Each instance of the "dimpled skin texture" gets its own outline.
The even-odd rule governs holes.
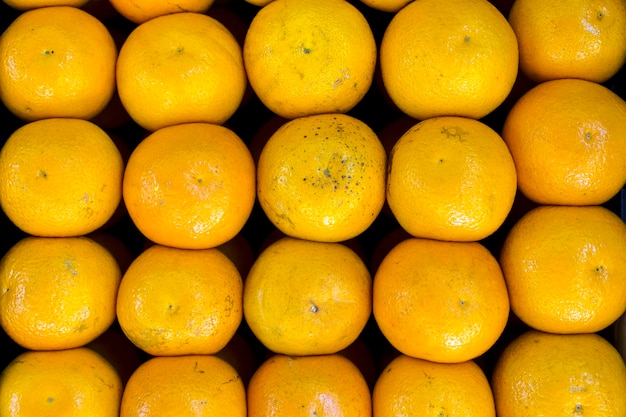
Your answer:
[[[31,121],[54,117],[67,117],[89,119],[101,112],[113,96],[115,89],[115,72],[117,49],[113,38],[103,23],[88,13],[76,7],[66,6],[51,6],[28,10],[15,19],[0,37],[0,61],[4,63],[0,68],[0,97],[8,109],[21,119]]]
[[[286,235],[309,240],[333,242],[345,241],[361,234],[373,223],[383,206],[385,199],[385,180],[386,158],[385,150],[373,130],[363,122],[349,115],[331,113],[297,118],[282,125],[269,139],[261,151],[257,167],[257,195],[260,205],[271,222]]]
[[[78,347],[56,351],[27,351],[19,355],[5,368],[0,376],[0,415],[8,417],[27,417],[31,416],[48,417],[55,417],[59,416],[76,417],[87,415],[94,417],[118,417],[123,386],[119,376],[113,366],[95,351],[85,347]]]
[[[274,0],[258,11],[248,29],[243,48],[244,60],[250,84],[259,98],[272,112],[289,119],[315,114],[330,113],[344,113],[352,109],[366,94],[372,82],[377,58],[376,41],[367,20],[355,6],[343,0]]]
[[[244,290],[244,311],[246,322],[260,341],[273,352],[291,355],[314,355],[335,353],[347,347],[357,338],[370,318],[371,310],[371,278],[368,270],[361,258],[351,249],[340,243],[317,242],[285,237],[270,245],[259,255],[246,278]]]
[[[626,367],[618,352],[607,340],[593,333],[566,335],[553,334],[530,330],[512,341],[504,350],[495,365],[491,382],[498,415],[512,417],[532,416],[581,417],[590,415],[605,417],[626,415]]]
[[[601,206],[540,206],[530,211],[515,224],[505,239],[500,256],[500,262],[509,291],[512,309],[520,319],[532,327],[544,331],[556,333],[591,333],[600,331],[619,318],[626,308],[626,225],[618,216],[608,209]]]
[[[511,90],[517,76],[518,64],[518,48],[515,34],[504,16],[488,0],[421,0],[409,3],[394,15],[383,36],[380,48],[380,68],[385,89],[391,99],[404,113],[419,120],[439,116],[461,116],[479,119],[496,109],[504,100]]]
[[[504,279],[497,261],[487,249],[478,242],[450,242],[408,237],[393,247],[381,262],[374,277],[373,290],[373,312],[375,320],[386,339],[398,350],[406,355],[441,363],[462,362],[476,358],[493,346],[504,330],[509,314],[509,300]]]
[[[28,236],[17,242],[0,260],[0,325],[12,339],[25,348],[33,350],[47,350],[66,349],[85,345],[103,333],[115,321],[115,303],[121,272],[113,255],[101,245],[86,237],[50,238]]]

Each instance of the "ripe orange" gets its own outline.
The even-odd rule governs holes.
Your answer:
[[[477,241],[491,235],[502,225],[513,205],[517,188],[516,171],[513,159],[503,140],[492,128],[476,120],[458,117],[438,117],[425,120],[413,126],[396,142],[389,157],[387,183],[387,202],[393,214],[403,228],[416,237],[458,241]]]
[[[127,164],[123,180],[123,196],[130,217],[141,233],[154,242],[164,245],[192,249],[215,247],[227,242],[240,232],[252,211],[256,196],[255,167],[251,154],[243,141],[232,130],[218,125],[203,123],[191,123],[162,128],[150,134],[133,151]]]
[[[8,5],[12,8],[17,10],[24,11],[37,8],[53,6],[68,6],[80,8],[87,4],[91,0],[3,0],[4,3]]]
[[[245,65],[251,86],[260,100],[273,112],[288,119],[322,113],[346,113],[362,100],[372,83],[377,55],[377,49],[375,39],[367,20],[355,6],[344,0],[301,0],[297,2],[286,0],[274,0],[259,10],[250,24],[243,47]]]
[[[500,256],[500,262],[509,291],[512,310],[523,321],[535,329],[555,333],[590,333],[602,330],[619,318],[626,308],[626,225],[615,213],[601,206],[574,207],[570,206],[540,206],[526,213],[511,229],[504,242]]]
[[[396,13],[402,8],[406,5],[412,1],[410,0],[361,0],[363,4],[376,10],[392,13]]]
[[[101,227],[113,216],[121,201],[124,164],[121,154],[109,135],[90,121],[77,119],[55,118],[27,123],[13,132],[0,151],[0,206],[15,225],[27,233],[34,235],[55,237],[84,235]]]
[[[612,198],[626,183],[626,123],[626,102],[606,87],[593,82],[573,79],[560,79],[539,84],[521,97],[513,106],[504,123],[502,135],[510,150],[517,168],[519,189],[530,199],[540,204],[581,205],[600,205]]]
[[[502,103],[511,90],[517,76],[518,64],[518,49],[515,34],[504,16],[488,0],[421,0],[410,3],[395,14],[384,32],[380,49],[381,74],[384,86],[392,101],[406,114],[420,120],[437,116],[463,116],[478,119],[490,113]]]
[[[115,320],[115,302],[121,274],[117,261],[103,246],[86,237],[51,238],[27,236],[16,243],[0,260],[0,325],[12,339],[25,348],[33,350],[47,350],[66,349],[85,345],[103,333]]]
[[[518,38],[520,57],[520,68],[527,76],[536,81],[545,81],[554,79],[577,78],[597,82],[604,82],[617,73],[626,61],[626,3],[622,0],[609,0],[600,2],[588,0],[577,0],[565,2],[558,0],[515,0],[512,5],[509,16],[509,21]]]
[[[201,13],[181,12],[154,18],[139,25],[131,32],[120,49],[117,65],[117,86],[121,102],[133,120],[142,127],[151,131],[167,126],[193,122],[202,122],[222,124],[236,111],[242,100],[247,83],[240,46],[231,32],[216,19]]]
[[[286,416],[295,417],[310,417],[371,416],[371,403],[370,392],[366,382],[356,365],[344,356],[339,354],[330,355],[296,356],[274,355],[265,361],[252,376],[248,388],[248,417]]]
[[[71,416],[112,417],[119,417],[119,407],[123,388],[120,378],[110,363],[91,349],[84,347],[55,351],[27,351],[19,355],[5,368],[0,376],[0,414],[4,417],[28,417],[32,416],[45,417]]]
[[[559,335],[530,330],[511,342],[505,349],[496,363],[492,378],[492,386],[498,415],[514,417],[547,415],[552,416],[571,416],[580,417],[589,415],[606,416],[626,416],[626,366],[616,349],[606,340],[595,333],[567,335]]]
[[[383,147],[373,130],[363,122],[349,115],[331,113],[297,118],[282,125],[269,139],[263,148],[259,157],[257,169],[257,195],[260,205],[271,222],[286,235],[309,240],[335,242],[348,240],[361,234],[374,222],[385,201],[385,183],[386,155]]]
[[[404,355],[400,355],[392,360],[381,373],[372,393],[373,417],[422,416],[450,416],[457,415],[483,417],[495,417],[495,406],[492,391],[487,378],[479,366],[473,361],[458,363],[436,363]]]
[[[212,355],[185,355],[172,357],[154,357],[141,364],[130,377],[123,394],[121,404],[120,417],[142,416],[211,417],[246,417],[246,393],[241,379],[233,367],[222,359]]]
[[[89,119],[95,116],[104,109],[115,91],[115,71],[117,51],[113,38],[103,23],[83,10],[69,6],[37,7],[23,12],[9,25],[0,37],[0,89],[0,99],[10,111],[23,120],[30,121],[55,117],[67,117]]]
[[[291,355],[314,355],[335,353],[345,348],[355,341],[365,326],[371,314],[371,277],[363,261],[353,250],[342,244],[310,241],[284,237],[268,246],[256,259],[244,283],[244,313],[247,324],[259,340],[271,351]]]
[[[478,242],[448,242],[416,238],[409,238],[396,245],[383,259],[375,275],[373,285],[373,314],[382,333],[395,348],[406,355],[441,363],[462,362],[476,358],[493,346],[504,330],[509,314],[509,300],[504,279],[497,261],[491,253]]]
[[[242,319],[242,280],[235,265],[219,249],[187,250],[155,245],[148,248],[135,259],[124,275],[119,287],[117,302],[117,315],[120,326],[128,338],[137,346],[151,355],[163,356],[197,354],[213,354],[224,348],[236,331]]]
[[[208,11],[214,0],[181,0],[176,2],[172,2],[167,0],[110,0],[112,6],[124,17],[134,23],[140,24],[157,17],[170,14],[187,12],[204,13]]]

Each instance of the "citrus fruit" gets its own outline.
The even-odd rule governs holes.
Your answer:
[[[291,120],[283,125],[268,139],[259,156],[257,167],[257,196],[261,207],[271,222],[286,235],[309,240],[335,242],[348,240],[361,234],[374,222],[385,201],[385,182],[386,156],[384,148],[371,128],[361,121],[349,115],[329,113],[302,117]]]
[[[156,416],[198,417],[246,417],[246,393],[241,379],[233,367],[221,358],[211,355],[185,355],[168,357],[152,357],[137,368],[128,381],[124,390],[121,403],[120,417],[141,416],[145,417]]]
[[[121,201],[124,164],[121,154],[109,135],[94,124],[86,120],[63,118],[52,118],[27,123],[13,132],[0,150],[0,205],[12,222],[22,230],[32,235],[57,237],[85,235],[101,227],[113,216]]]
[[[140,24],[157,17],[170,14],[187,12],[204,13],[208,11],[215,0],[185,0],[174,2],[163,0],[110,0],[112,6],[124,17],[134,23]]]
[[[37,8],[53,6],[67,6],[76,7],[80,8],[87,4],[90,0],[3,0],[4,3],[8,5],[12,8],[18,10],[23,11]]]
[[[380,62],[381,74],[385,89],[395,105],[406,114],[420,120],[437,116],[461,116],[478,119],[488,115],[503,102],[511,90],[516,78],[518,69],[518,49],[515,34],[504,16],[487,0],[422,0],[411,2],[394,14],[384,33],[380,47]]]
[[[355,6],[344,0],[302,0],[295,2],[287,0],[275,0],[262,7],[254,17],[248,29],[243,48],[244,61],[250,84],[257,96],[267,108],[276,114],[288,119],[322,113],[346,113],[362,100],[372,83],[377,55],[376,41],[367,20]]]
[[[435,117],[417,123],[398,139],[391,151],[389,159],[386,191],[389,208],[401,226],[414,236],[444,240],[463,241],[478,241],[492,234],[503,224],[513,205],[517,188],[516,169],[511,155],[500,135],[487,125],[477,120],[459,117]]]
[[[580,417],[589,415],[606,416],[626,416],[626,366],[616,349],[605,339],[595,333],[560,335],[531,330],[513,340],[504,350],[495,365],[491,383],[494,395],[497,414],[501,416],[519,417],[531,415],[570,416]]]
[[[101,335],[115,321],[115,304],[121,273],[116,260],[103,246],[86,237],[48,238],[27,236],[16,243],[0,260],[0,324],[10,337],[23,347],[33,350],[55,350],[83,346]]]
[[[342,244],[310,241],[284,237],[269,245],[256,259],[245,281],[244,288],[244,313],[247,324],[259,340],[271,351],[290,355],[314,355],[335,353],[345,348],[355,341],[365,326],[371,314],[371,277],[363,261],[353,250]]]
[[[604,82],[617,73],[626,60],[626,5],[623,0],[594,1],[590,0],[577,0],[566,2],[555,0],[515,0],[512,4],[508,19],[518,39],[520,58],[520,69],[530,78],[536,81],[570,78],[583,79],[596,82]]]
[[[339,353],[330,355],[296,356],[274,355],[261,364],[251,378],[248,388],[248,417],[286,416],[295,417],[323,416],[328,417],[353,416],[371,416],[371,403],[370,392],[364,377],[354,363]]]
[[[504,279],[497,260],[484,246],[477,242],[448,242],[418,238],[408,238],[399,243],[388,252],[377,269],[373,283],[373,314],[383,335],[397,350],[406,355],[435,362],[449,363],[462,362],[476,358],[492,347],[501,335],[507,323],[509,312],[509,300]]]
[[[548,206],[542,205],[531,210],[515,223],[504,241],[500,256],[500,262],[509,292],[512,311],[524,322],[535,329],[555,333],[590,333],[602,330],[619,318],[626,308],[626,225],[615,213],[601,206]]]
[[[55,417],[60,416],[75,417],[87,415],[95,417],[119,417],[119,407],[123,389],[121,380],[112,365],[96,352],[85,346],[57,351],[26,351],[17,356],[0,374],[0,412],[2,416],[11,417]]]
[[[57,117],[67,117],[89,119],[101,112],[109,102],[115,90],[115,72],[117,49],[113,38],[103,23],[88,13],[76,7],[66,6],[36,7],[22,13],[10,23],[0,37],[0,61],[4,63],[0,68],[0,99],[13,114],[26,121]]]
[[[402,8],[406,5],[412,1],[410,0],[361,0],[362,3],[375,10],[391,13],[391,14],[396,13]]]
[[[504,122],[502,136],[509,148],[516,165],[519,189],[530,199],[540,204],[581,205],[601,205],[616,194],[626,182],[626,123],[626,102],[608,88],[594,82],[574,79],[560,79],[542,83],[528,91],[513,105]]]
[[[242,281],[236,266],[218,249],[185,250],[158,245],[153,245],[140,254],[132,263],[122,278],[117,296],[117,315],[120,326],[128,338],[137,346],[151,355],[160,356],[199,354],[214,354],[223,348],[234,335],[242,319]]]
[[[247,83],[240,46],[231,32],[219,21],[205,14],[189,12],[182,12],[156,17],[139,25],[128,35],[120,50],[117,63],[117,86],[120,99],[131,118],[140,126],[150,131],[173,125],[195,122],[222,124],[237,110],[243,97]]]
[[[422,416],[436,417],[458,415],[482,417],[495,417],[495,406],[492,391],[487,378],[479,366],[473,361],[457,363],[437,363],[404,355],[400,355],[392,360],[379,375],[372,394],[373,417]]]
[[[226,127],[205,123],[190,123],[166,127],[153,132],[140,142],[131,154],[123,177],[123,198],[130,217],[141,233],[154,242],[169,246],[191,249],[215,247],[227,242],[240,232],[252,211],[256,196],[255,167],[250,151],[238,135]]]

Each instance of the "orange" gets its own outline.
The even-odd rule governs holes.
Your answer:
[[[502,133],[516,164],[519,188],[528,198],[540,204],[579,205],[600,205],[613,197],[626,184],[626,123],[626,102],[611,90],[594,82],[572,79],[561,79],[542,83],[528,91],[514,104],[505,120]]]
[[[363,4],[375,10],[391,13],[392,14],[397,12],[406,5],[412,1],[410,0],[361,0]]]
[[[120,50],[117,63],[117,87],[121,102],[132,119],[140,126],[151,131],[167,126],[191,122],[224,123],[238,108],[242,100],[247,84],[241,49],[235,37],[222,23],[204,13],[182,12],[156,17],[139,25],[129,34]]]
[[[570,206],[540,206],[530,211],[515,224],[506,237],[499,257],[509,291],[512,310],[523,321],[535,329],[555,333],[590,333],[602,330],[619,318],[626,308],[626,224],[613,212],[601,206],[574,207]]]
[[[373,130],[363,122],[349,115],[328,113],[297,118],[282,125],[269,139],[261,151],[257,166],[257,195],[260,205],[271,222],[286,235],[309,240],[335,242],[348,240],[361,234],[372,224],[381,210],[385,200],[385,183],[386,155],[383,147]]]
[[[458,363],[436,363],[404,355],[400,355],[392,360],[381,373],[378,378],[372,394],[373,417],[421,416],[436,417],[460,415],[470,417],[495,417],[495,406],[492,391],[487,378],[479,366],[473,361]]]
[[[503,102],[513,87],[518,72],[518,48],[515,34],[504,16],[487,0],[422,0],[412,2],[394,14],[383,35],[380,50],[381,77],[388,95],[398,108],[411,117],[421,120],[437,116],[461,116],[479,119],[489,114]]]
[[[191,123],[162,128],[150,134],[134,149],[127,163],[123,181],[123,197],[130,217],[141,233],[154,242],[164,245],[192,249],[216,247],[235,237],[243,227],[251,213],[255,201],[256,191],[254,162],[249,150],[239,136],[226,127],[205,123]]]
[[[509,21],[518,38],[520,57],[520,68],[527,76],[536,81],[545,81],[554,79],[577,78],[597,82],[604,82],[617,73],[626,61],[626,5],[623,0],[577,0],[565,2],[557,0],[515,0],[512,5],[509,15]]]
[[[91,349],[83,347],[57,351],[26,351],[15,358],[4,370],[0,376],[0,414],[4,417],[56,417],[60,416],[73,417],[85,416],[100,417],[117,417],[119,413],[119,406],[122,394],[122,384],[120,378],[110,363]]]
[[[76,7],[80,8],[87,4],[90,0],[3,0],[4,3],[17,10],[23,11],[37,8],[53,6],[67,6]]]
[[[13,132],[0,151],[0,206],[15,225],[27,233],[34,235],[58,237],[84,235],[101,227],[112,217],[121,202],[124,165],[121,154],[109,135],[90,121],[77,119],[55,118],[27,123]]]
[[[266,360],[253,375],[248,387],[248,417],[288,416],[293,417],[303,417],[316,416],[320,417],[371,416],[371,403],[370,392],[364,377],[353,362],[339,354],[315,356],[295,356],[275,355]]]
[[[501,227],[512,207],[517,189],[516,171],[512,156],[502,138],[491,128],[480,121],[458,117],[438,117],[425,120],[415,125],[400,137],[392,149],[389,158],[387,184],[387,202],[398,223],[413,236],[458,241],[476,241],[487,237]]]
[[[210,355],[186,355],[174,357],[154,357],[143,363],[131,376],[125,388],[121,403],[120,417],[142,416],[211,417],[246,417],[246,395],[242,380],[232,366],[220,358]]]
[[[27,236],[16,243],[0,260],[0,325],[12,339],[25,348],[33,350],[55,350],[83,346],[101,335],[115,321],[115,304],[121,273],[116,260],[103,246],[86,237],[52,238]]]
[[[66,6],[37,7],[22,13],[6,28],[0,38],[0,61],[4,63],[0,68],[0,99],[10,111],[23,120],[30,121],[55,117],[67,117],[89,119],[101,112],[109,102],[115,90],[115,72],[117,49],[113,38],[105,26],[99,20],[77,7]]]
[[[291,355],[314,355],[335,353],[347,347],[355,341],[365,326],[371,314],[371,277],[363,261],[353,250],[342,244],[310,241],[284,237],[269,245],[256,259],[245,281],[244,288],[244,313],[246,322],[254,334],[270,351]]]
[[[496,363],[492,377],[492,386],[498,415],[511,417],[534,416],[622,416],[626,415],[626,367],[618,352],[607,340],[596,334],[559,335],[530,330],[512,341],[505,349]]]
[[[245,66],[251,87],[264,105],[275,114],[288,119],[322,113],[344,113],[352,109],[364,97],[372,83],[377,56],[376,41],[367,20],[355,6],[344,0],[273,0],[260,9],[254,17],[248,29],[243,48]]]
[[[213,354],[225,347],[236,331],[242,319],[242,280],[235,265],[219,249],[187,250],[154,245],[142,252],[133,262],[124,275],[120,284],[117,301],[117,315],[120,326],[128,338],[137,346],[151,355],[160,356],[199,354]]]
[[[447,242],[417,238],[408,238],[391,249],[378,267],[373,284],[373,314],[382,333],[392,346],[405,355],[436,362],[449,363],[466,361],[477,358],[491,348],[501,335],[507,323],[509,312],[509,300],[504,279],[497,261],[485,247],[477,242]]]
[[[175,2],[164,0],[110,0],[112,6],[124,17],[132,22],[139,24],[160,16],[171,14],[188,12],[203,13],[207,12],[215,0],[182,0]]]

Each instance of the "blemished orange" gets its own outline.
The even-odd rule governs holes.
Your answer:
[[[371,416],[371,398],[367,382],[355,364],[341,354],[302,356],[289,356],[277,354],[272,356],[262,363],[253,375],[248,386],[248,417],[286,416],[295,417],[311,417]]]
[[[473,361],[457,363],[437,363],[404,355],[400,355],[392,360],[381,372],[374,387],[372,394],[373,417],[421,416],[434,417],[461,415],[469,417],[495,417],[495,407],[493,394],[487,378],[482,369]]]
[[[538,204],[580,205],[600,205],[612,198],[626,184],[626,123],[626,102],[614,92],[599,83],[574,79],[560,79],[541,83],[527,92],[513,105],[504,122],[502,136],[509,148],[516,165],[519,190]]]
[[[238,270],[225,254],[216,248],[192,250],[179,249],[158,245],[153,245],[140,254],[133,262],[124,275],[119,287],[116,306],[118,322],[126,336],[143,351],[155,356],[165,356],[199,354],[213,354],[224,348],[235,333],[243,317],[242,301],[243,283]]]
[[[345,113],[358,104],[368,91],[372,82],[377,58],[377,48],[375,38],[367,20],[355,6],[345,0],[302,0],[295,2],[288,0],[274,0],[260,9],[254,17],[248,29],[243,48],[244,61],[250,84],[258,97],[269,110],[287,119],[325,113]]]
[[[0,374],[0,414],[4,417],[56,417],[60,416],[75,417],[88,415],[94,417],[118,417],[123,388],[121,380],[114,367],[94,350],[84,347],[56,351],[26,351],[17,356]]]
[[[230,118],[238,108],[243,98],[247,83],[241,48],[233,34],[219,21],[205,14],[190,12],[182,12],[156,17],[139,25],[128,35],[120,50],[117,62],[117,87],[121,102],[132,119],[140,126],[150,131],[173,125],[195,122],[222,124]]]
[[[351,249],[340,243],[317,242],[287,237],[283,237],[270,245],[261,252],[253,264],[244,284],[244,313],[246,322],[257,338],[272,352],[290,355],[316,355],[337,353],[355,341],[369,320],[371,313],[371,276],[362,259]]]
[[[0,37],[0,83],[0,99],[13,114],[26,121],[57,117],[67,117],[89,119],[101,112],[109,102],[116,88],[115,73],[117,50],[113,37],[102,22],[79,8],[70,6],[40,7],[23,12],[9,25]]]
[[[392,346],[405,355],[440,363],[456,363],[475,359],[491,348],[500,337],[507,323],[509,314],[509,300],[505,281],[497,260],[486,247],[477,242],[451,242],[417,238],[408,238],[393,247],[379,265],[373,280],[373,315],[382,333]]]
[[[510,152],[499,134],[489,126],[477,120],[459,117],[435,117],[417,123],[398,139],[391,151],[388,164],[387,185],[387,204],[401,226],[413,236],[454,241],[478,241],[494,233],[505,221],[513,205],[517,189],[516,167]]]
[[[37,350],[59,350],[82,346],[94,340],[108,329],[115,320],[115,308],[117,292],[121,276],[120,268],[112,254],[101,245],[86,237],[49,238],[26,236],[9,249],[0,261],[0,325],[13,340],[26,349]]]
[[[557,0],[516,0],[512,4],[508,19],[518,39],[520,58],[520,69],[530,78],[536,81],[570,78],[584,79],[600,83],[615,75],[626,61],[626,5],[623,0],[607,0],[603,1],[579,0],[565,2]]]
[[[513,87],[518,71],[518,48],[515,34],[504,16],[488,0],[421,0],[411,2],[394,14],[383,35],[380,50],[380,62],[381,74],[385,89],[393,103],[406,114],[419,120],[440,116],[461,116],[479,119],[489,114],[503,102]]]
[[[497,415],[511,417],[533,416],[576,417],[589,416],[626,416],[626,367],[618,351],[605,339],[595,333],[560,335],[531,330],[515,338],[504,350],[495,364],[491,380],[495,401]]]
[[[67,6],[76,7],[80,8],[87,4],[90,0],[4,0],[2,1],[12,8],[17,10],[24,11],[32,9],[44,7],[59,6]]]
[[[214,355],[184,355],[168,357],[153,357],[139,366],[131,376],[125,387],[121,402],[120,417],[142,416],[213,417],[246,417],[246,394],[242,380],[234,368],[224,360]]]
[[[0,206],[12,222],[23,231],[32,235],[55,237],[75,236],[87,234],[100,228],[108,222],[117,210],[122,198],[122,180],[124,169],[123,159],[118,148],[107,133],[96,125],[86,120],[63,118],[53,118],[26,123],[13,132],[0,150]]]
[[[112,6],[124,17],[133,23],[140,24],[157,17],[170,14],[187,12],[200,13],[206,13],[214,2],[214,0],[181,0],[176,2],[172,2],[167,0],[110,0]]]
[[[187,249],[198,249],[216,247],[229,241],[241,231],[252,211],[256,196],[255,165],[249,150],[239,136],[231,130],[223,126],[205,123],[191,123],[166,127],[153,132],[140,142],[131,154],[126,166],[123,181],[123,198],[130,217],[141,233],[154,242],[159,244]]]
[[[512,310],[518,317],[532,328],[553,333],[589,333],[601,331],[619,318],[626,308],[626,225],[614,212],[601,206],[551,206],[541,205],[531,210],[518,220],[505,238],[500,255],[500,262],[508,288]]]
[[[269,139],[261,151],[257,166],[257,197],[260,205],[270,221],[286,235],[309,240],[334,242],[345,241],[360,235],[372,224],[381,210],[385,200],[386,154],[383,146],[374,131],[362,121],[346,114],[331,113],[301,117],[291,120],[280,127]]]

